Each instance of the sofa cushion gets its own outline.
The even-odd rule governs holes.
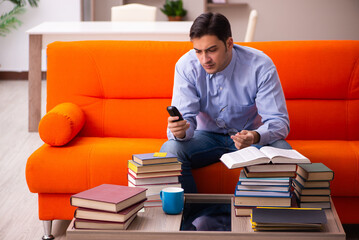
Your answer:
[[[166,132],[158,129],[166,127],[167,115],[165,107],[171,103],[173,80],[175,64],[182,55],[193,47],[190,42],[123,41],[80,41],[78,42],[56,42],[48,45],[47,106],[49,110],[58,104],[64,102],[74,102],[82,108],[86,116],[86,123],[79,135],[84,136],[111,137],[166,138]],[[287,102],[291,127],[289,139],[316,140],[358,140],[359,134],[359,127],[357,123],[359,108],[359,46],[358,41],[279,41],[277,42],[260,42],[238,43],[261,50],[269,56],[277,67]],[[334,127],[340,130],[333,132],[329,131]],[[142,131],[148,127],[151,131]]]
[[[245,45],[261,50],[269,56],[273,61],[277,68],[286,99],[289,114],[290,124],[290,131],[288,139],[315,140],[359,140],[359,126],[358,122],[359,116],[359,41],[280,41],[278,42],[255,42],[245,43]]]
[[[171,103],[175,64],[182,55],[192,48],[192,44],[188,42],[124,41],[79,41],[77,42],[55,42],[48,45],[47,52],[47,110],[51,109],[58,104],[64,102],[73,102],[82,108],[86,116],[86,123],[79,135],[86,137],[112,137],[161,138],[167,138],[166,131],[168,113],[165,108]]]
[[[309,158],[313,162],[322,162],[331,169],[334,170],[334,178],[331,182],[331,190],[333,196],[352,196],[359,197],[359,141],[346,141],[332,140],[328,141],[318,140],[292,140],[287,142],[289,142],[293,148]]]
[[[76,193],[96,186],[104,183],[113,184],[127,185],[127,161],[132,158],[132,154],[149,153],[158,151],[166,139],[148,139],[126,138],[108,138],[86,137],[77,137],[66,145],[61,147],[52,147],[48,144],[44,144],[29,157],[26,168],[26,178],[30,192],[47,193]]]
[[[76,136],[83,126],[85,122],[85,117],[83,112],[80,107],[75,104],[71,103],[61,103],[48,112],[41,120],[39,124],[39,134],[41,139],[46,143],[53,146],[61,146],[66,144],[70,141]]]
[[[60,148],[55,148],[45,144],[32,154],[27,162],[26,176],[30,191],[42,193],[74,193],[105,183],[127,185],[127,160],[131,159],[132,154],[147,153],[158,151],[166,139],[108,138],[77,137],[67,145]],[[331,184],[332,196],[359,196],[359,141],[332,141],[290,140],[290,144],[313,162],[322,162],[335,171],[334,179]],[[219,162],[193,171],[200,193],[233,193],[234,187],[238,180],[240,169],[228,170],[223,163]]]

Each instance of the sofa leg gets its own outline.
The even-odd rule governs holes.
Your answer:
[[[51,240],[55,238],[53,237],[55,236],[51,235],[52,225],[52,220],[45,220],[47,221],[42,221],[43,223],[44,232],[44,236],[41,238],[44,240]]]

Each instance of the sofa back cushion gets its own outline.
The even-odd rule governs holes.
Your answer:
[[[82,107],[86,117],[86,123],[80,134],[81,136],[155,138],[166,138],[166,131],[168,114],[166,108],[171,102],[175,64],[180,57],[192,47],[190,42],[114,41],[81,41],[77,42],[56,42],[49,45],[47,51],[48,56],[47,111],[62,102],[73,102]]]
[[[56,42],[48,45],[47,106],[48,111],[61,102],[73,102],[82,108],[86,117],[86,123],[80,134],[84,136],[154,138],[166,138],[167,114],[165,108],[171,101],[175,63],[186,52],[192,48],[192,44],[188,42],[122,41],[80,41],[78,42]],[[291,127],[288,139],[359,140],[359,41],[282,41],[280,42],[262,42],[238,43],[261,50],[271,57],[277,67],[286,98]]]
[[[245,44],[263,51],[270,56],[277,67],[279,75],[286,98],[290,121],[290,130],[289,139],[314,140],[359,140],[359,41],[285,41],[283,42],[265,42],[251,43]]]

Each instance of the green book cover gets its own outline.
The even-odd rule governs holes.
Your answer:
[[[332,180],[334,177],[334,173],[332,170],[322,163],[312,163],[310,164],[298,164],[297,174],[298,174],[302,177],[307,180]]]
[[[313,163],[309,164],[299,164],[297,165],[301,167],[307,172],[333,172],[332,170],[327,167],[327,166],[322,163]]]

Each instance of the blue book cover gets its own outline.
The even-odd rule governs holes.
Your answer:
[[[242,191],[236,190],[234,195],[236,196],[234,197],[265,197],[272,198],[270,197],[283,198],[290,198],[291,196],[291,192],[280,192],[254,191]]]
[[[137,163],[141,165],[161,164],[167,163],[171,163],[178,162],[176,155],[169,153],[165,153],[161,152],[159,153],[151,153],[139,154],[135,154],[132,156],[132,160]]]

